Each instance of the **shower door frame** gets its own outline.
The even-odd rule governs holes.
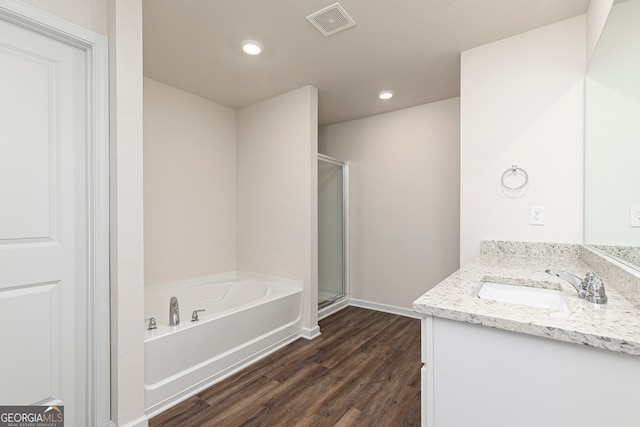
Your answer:
[[[318,309],[319,311],[323,311],[326,316],[329,312],[333,312],[332,308],[337,308],[338,304],[348,302],[350,296],[349,291],[349,172],[350,162],[337,159],[330,156],[318,153],[318,160],[336,165],[342,167],[343,180],[342,185],[342,209],[343,213],[342,228],[342,236],[343,234],[342,245],[343,249],[342,266],[343,296],[337,299],[326,306]]]

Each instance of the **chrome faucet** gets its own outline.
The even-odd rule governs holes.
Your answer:
[[[173,296],[172,296],[170,301],[169,314],[169,322],[170,326],[174,326],[178,325],[180,321],[179,316],[179,307],[177,297]]]
[[[205,309],[197,309],[193,311],[192,314],[191,322],[196,322],[200,320],[199,317],[198,313],[201,312],[205,311]]]
[[[545,273],[555,276],[572,284],[578,293],[579,297],[584,299],[589,302],[596,304],[605,304],[607,301],[607,297],[605,291],[604,284],[600,278],[596,273],[592,272],[587,273],[585,278],[583,279],[573,274],[561,270],[547,269]]]
[[[607,298],[603,281],[600,278],[596,273],[590,272],[586,275],[585,281],[587,285],[585,300],[592,303],[599,304],[603,304],[607,302]]]
[[[157,329],[156,321],[154,317],[151,317],[143,320],[146,322],[148,322],[148,325],[147,330],[153,330]]]

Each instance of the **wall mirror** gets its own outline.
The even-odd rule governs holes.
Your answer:
[[[640,0],[616,1],[612,8],[586,74],[585,89],[585,243],[598,249],[640,270],[640,24]]]

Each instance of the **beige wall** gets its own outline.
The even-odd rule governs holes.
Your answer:
[[[57,16],[100,34],[104,35],[108,34],[108,0],[22,0],[22,2],[29,4]]]
[[[187,93],[145,77],[144,82],[144,175],[145,285],[155,285],[235,270],[236,241],[235,184],[236,161],[235,154],[235,110]]]
[[[459,98],[442,101],[367,118],[324,127],[320,131],[319,152],[350,162],[350,293],[352,298],[410,309],[413,301],[459,267]]]
[[[583,126],[584,75],[586,64],[586,17],[580,16],[463,52],[461,71],[461,262],[465,263],[479,253],[481,240],[509,240],[575,243],[583,243]],[[502,192],[501,175],[515,163],[529,174],[528,188],[516,196]],[[545,224],[541,226],[529,224],[530,206],[545,206]]]
[[[313,328],[317,321],[317,286],[316,248],[317,206],[317,89],[307,86],[241,109],[237,113],[237,270],[305,281],[305,327]]]

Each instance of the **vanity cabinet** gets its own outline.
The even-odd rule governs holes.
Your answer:
[[[424,364],[421,374],[422,412],[422,427],[583,427],[640,427],[640,356],[590,347],[458,321],[451,320],[427,315],[422,321],[422,360]]]

